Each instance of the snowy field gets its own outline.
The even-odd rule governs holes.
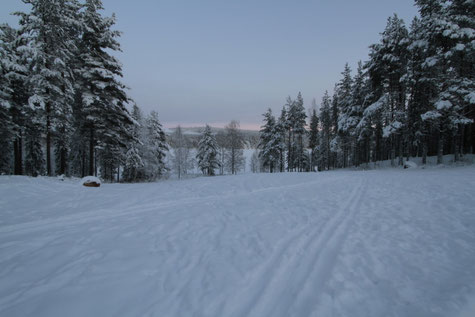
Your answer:
[[[388,169],[369,171],[340,171],[320,173],[251,174],[143,184],[104,184],[99,188],[85,188],[70,180],[0,176],[0,316],[353,316],[475,316],[475,167],[404,169]]]

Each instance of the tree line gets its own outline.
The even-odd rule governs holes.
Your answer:
[[[120,32],[113,29],[115,16],[107,17],[101,13],[104,9],[101,0],[24,0],[31,7],[30,11],[13,13],[19,18],[19,27],[15,29],[4,23],[0,27],[0,174],[31,175],[64,175],[82,177],[88,175],[99,175],[107,181],[123,181],[132,182],[153,180],[167,176],[170,170],[176,170],[179,176],[187,173],[196,161],[188,156],[190,144],[179,127],[168,141],[155,111],[146,116],[127,94],[126,88],[120,81],[122,70],[121,62],[111,53],[120,50]],[[243,138],[239,131],[239,124],[234,121],[226,128],[226,133],[218,133],[219,147],[215,156],[218,163],[213,163],[222,173],[226,170],[234,174],[243,168]],[[197,161],[204,173],[211,174],[211,169],[204,167],[203,162],[213,160],[200,152]],[[166,162],[167,154],[171,157],[171,165]],[[169,154],[169,142],[173,151]],[[130,112],[127,105],[133,105]]]
[[[100,0],[23,0],[32,7],[29,12],[17,12],[20,26],[16,29],[4,24],[0,28],[0,173],[22,175],[66,175],[75,176],[98,175],[109,181],[146,181],[165,177],[172,169],[180,178],[196,166],[206,175],[237,173],[245,167],[243,136],[236,121],[232,121],[223,132],[215,134],[207,126],[197,144],[192,144],[179,127],[167,138],[155,111],[145,116],[126,93],[126,87],[121,83],[122,65],[111,53],[120,50],[120,32],[113,29],[115,17],[102,16],[103,7]],[[308,115],[300,92],[294,99],[288,98],[277,118],[270,109],[265,113],[257,150],[251,159],[251,170],[272,172],[325,170],[390,159],[393,165],[402,164],[404,157],[421,156],[425,163],[427,155],[437,155],[440,164],[444,154],[453,154],[456,161],[465,153],[474,153],[475,85],[474,73],[475,7],[473,1],[451,0],[415,0],[421,15],[413,20],[409,30],[397,15],[390,17],[379,42],[370,46],[369,61],[359,63],[354,76],[347,63],[331,97],[326,91],[318,111],[315,100]]]
[[[428,155],[437,155],[437,163],[443,163],[443,154],[453,154],[455,162],[466,153],[472,153],[475,143],[474,130],[475,108],[475,5],[474,1],[415,0],[421,16],[413,19],[409,30],[397,15],[390,17],[378,43],[370,45],[369,60],[364,63],[359,62],[354,77],[348,64],[344,67],[341,79],[335,86],[332,97],[325,91],[318,113],[314,104],[309,115],[309,126],[305,126],[306,117],[301,94],[294,100],[289,97],[278,119],[273,115],[270,108],[264,115],[264,124],[261,129],[259,152],[260,163],[263,169],[271,172],[287,170],[294,171],[325,170],[352,166],[389,159],[393,166],[402,164],[405,157],[421,157],[425,165]],[[306,151],[301,145],[306,135]]]

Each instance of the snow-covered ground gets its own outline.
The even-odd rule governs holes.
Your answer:
[[[472,316],[475,300],[475,167],[414,169],[392,169],[369,171],[340,171],[320,173],[250,174],[143,184],[104,184],[99,188],[81,187],[77,181],[42,178],[0,177],[0,316],[463,316]]]

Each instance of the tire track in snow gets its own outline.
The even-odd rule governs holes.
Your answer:
[[[311,313],[312,306],[316,301],[318,295],[315,291],[321,291],[326,281],[347,234],[349,226],[366,190],[366,181],[364,178],[355,188],[348,199],[335,215],[326,222],[317,227],[315,223],[310,223],[302,229],[295,232],[278,245],[277,250],[264,266],[250,276],[252,282],[244,288],[238,296],[230,299],[233,306],[224,306],[225,310],[222,315],[241,316],[279,316],[300,315],[305,316]],[[252,278],[256,276],[260,277],[256,281]]]

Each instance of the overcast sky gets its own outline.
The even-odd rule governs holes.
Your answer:
[[[279,112],[288,95],[295,97],[300,90],[303,95],[307,108],[315,97],[318,105],[325,90],[332,91],[347,61],[355,70],[358,60],[367,60],[368,45],[379,41],[379,33],[384,30],[388,16],[396,13],[405,20],[408,26],[417,12],[412,0],[360,0],[270,1],[256,0],[222,1],[144,0],[139,1],[119,0],[103,0],[106,15],[115,13],[118,21],[115,28],[123,32],[121,41],[123,53],[117,54],[124,66],[124,83],[130,87],[129,94],[145,112],[156,110],[165,126],[170,127],[175,125],[194,126],[208,123],[219,127],[234,119],[240,121],[243,128],[257,128],[261,123],[261,114],[269,107]],[[18,18],[10,16],[9,12],[29,8],[19,0],[0,0],[0,21],[15,25]]]

